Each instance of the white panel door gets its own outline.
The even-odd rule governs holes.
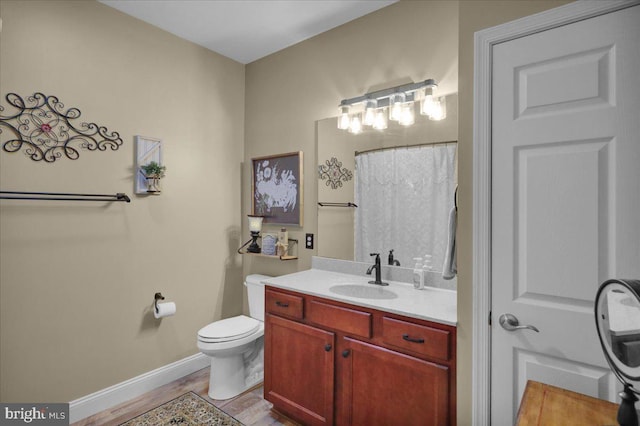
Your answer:
[[[595,328],[593,305],[598,285],[608,278],[640,278],[640,6],[636,6],[496,45],[493,50],[492,99],[492,153],[491,308],[492,312],[491,375],[491,418],[494,425],[513,424],[527,380],[531,379],[601,398],[615,401],[617,383],[604,359]],[[506,331],[499,323],[499,316],[508,313],[514,315],[522,325],[533,324],[540,332],[528,329]]]

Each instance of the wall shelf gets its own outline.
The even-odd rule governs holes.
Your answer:
[[[244,251],[242,251],[239,253],[245,255],[249,255],[261,257],[274,259],[278,259],[282,261],[293,260],[298,259],[298,256],[286,255],[282,256],[272,255],[268,255],[261,253],[252,253]]]
[[[269,255],[261,253],[254,253],[246,251],[245,247],[251,242],[250,238],[243,246],[238,249],[238,253],[244,255],[249,255],[266,258],[274,259],[278,259],[282,261],[294,260],[298,259],[298,255],[291,255],[289,254],[280,256],[276,255]],[[297,247],[298,240],[289,238],[289,250],[294,244]]]

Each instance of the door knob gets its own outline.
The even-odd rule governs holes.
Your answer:
[[[508,331],[513,331],[521,329],[529,329],[539,333],[539,331],[535,326],[531,325],[520,325],[518,319],[512,314],[507,313],[503,314],[499,318],[499,322],[502,327],[503,328]]]

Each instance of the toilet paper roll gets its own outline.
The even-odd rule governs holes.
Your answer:
[[[156,311],[155,307],[151,309],[153,309],[154,317],[157,319],[166,317],[174,315],[176,312],[176,306],[175,302],[167,302],[163,303],[157,303],[158,310]]]

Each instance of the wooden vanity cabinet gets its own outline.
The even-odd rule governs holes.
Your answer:
[[[456,425],[455,386],[455,355],[456,327],[411,318],[267,286],[265,313],[265,373],[264,398],[273,403],[275,409],[306,425],[371,426],[401,425],[405,426]]]
[[[449,371],[448,367],[429,362],[407,355],[349,338],[344,338],[346,342],[345,347],[349,352],[345,357],[346,366],[343,373],[342,382],[344,403],[343,407],[346,424],[355,425],[370,425],[437,426],[449,424]]]
[[[265,397],[283,412],[310,425],[333,425],[334,399],[334,356],[335,334],[321,329],[270,314],[266,314],[266,323],[269,333],[265,333],[265,374],[264,389]]]

